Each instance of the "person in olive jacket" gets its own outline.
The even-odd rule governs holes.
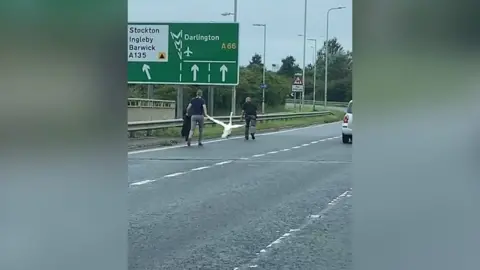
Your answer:
[[[249,140],[249,132],[253,141],[254,139],[255,141],[256,124],[257,114],[257,106],[253,103],[251,102],[251,98],[247,97],[245,102],[242,107],[242,115],[245,119],[245,140]]]

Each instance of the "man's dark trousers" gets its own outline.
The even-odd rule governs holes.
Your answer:
[[[257,128],[256,127],[256,116],[254,115],[246,115],[245,118],[245,123],[246,121],[245,128],[245,138],[248,139],[249,137],[249,133],[254,134],[255,129],[253,127]],[[250,132],[250,128],[252,125],[252,131],[254,132]],[[254,138],[253,134],[252,137],[253,138]]]

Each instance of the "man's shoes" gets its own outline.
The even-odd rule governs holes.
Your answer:
[[[255,140],[255,134],[253,133],[251,133],[252,140]]]
[[[249,140],[249,137],[247,136],[246,135],[245,140]]]
[[[203,143],[199,142],[198,145],[200,147],[204,146],[203,145]]]
[[[190,148],[191,144],[190,140],[189,139],[187,142],[187,146],[189,146]]]

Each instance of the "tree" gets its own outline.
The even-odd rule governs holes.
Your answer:
[[[262,57],[258,54],[254,54],[251,59],[249,63],[246,68],[248,68],[258,73],[258,72],[262,72],[263,68]]]
[[[343,46],[338,42],[337,38],[333,38],[327,41],[329,54],[328,57],[328,100],[335,101],[348,101],[351,99],[352,75],[352,53],[344,50]],[[317,69],[317,83],[320,79],[323,83],[325,80],[325,45],[318,51]],[[321,87],[322,95],[324,89]]]
[[[292,78],[294,77],[295,73],[298,73],[302,71],[296,62],[296,59],[292,56],[288,56],[280,61],[282,61],[282,64],[277,73],[280,75],[282,75]]]
[[[263,68],[263,66],[262,57],[258,54],[254,54],[251,59],[248,66],[247,67],[249,68],[253,66],[259,66]]]
[[[329,57],[330,59],[330,56],[342,55],[346,54],[346,53],[342,45],[338,42],[337,38],[333,38],[327,41],[328,43]],[[320,51],[319,52],[319,56],[321,55],[324,60],[325,54],[325,42],[324,44]]]

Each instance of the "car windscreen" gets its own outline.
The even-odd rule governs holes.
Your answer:
[[[347,108],[347,113],[353,114],[351,113],[353,113],[352,109],[353,105],[353,102],[349,103],[349,104]]]

